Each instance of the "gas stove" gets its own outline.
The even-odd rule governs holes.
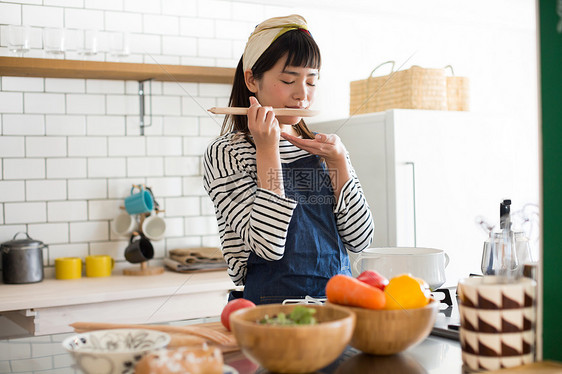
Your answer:
[[[456,287],[451,287],[445,288],[438,289],[432,292],[433,298],[440,302],[439,309],[434,326],[431,332],[432,335],[455,340],[459,340],[459,335],[460,321],[456,291]]]

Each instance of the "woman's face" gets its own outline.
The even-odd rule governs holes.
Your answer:
[[[270,106],[276,108],[289,108],[304,109],[309,108],[314,99],[317,79],[318,79],[318,69],[303,67],[289,66],[285,67],[286,56],[277,62],[269,71],[265,72],[260,80],[256,80],[254,84],[248,89],[255,93],[256,97],[262,106]],[[276,116],[281,125],[293,125],[298,123],[302,117]]]

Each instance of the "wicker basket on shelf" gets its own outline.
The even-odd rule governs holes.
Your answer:
[[[469,111],[469,82],[468,78],[464,77],[455,76],[453,69],[451,65],[447,65],[445,69],[449,68],[451,72],[451,76],[446,76],[447,94],[447,110],[452,111]]]
[[[431,69],[414,66],[408,69],[394,72],[394,61],[388,61],[376,67],[367,79],[350,82],[350,115],[383,111],[389,109],[414,109],[447,110],[447,87],[445,69]],[[376,70],[386,64],[392,64],[392,70],[390,75],[372,77]]]

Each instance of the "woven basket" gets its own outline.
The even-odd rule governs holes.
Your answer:
[[[469,111],[469,82],[468,78],[455,76],[452,66],[448,65],[444,69],[450,68],[452,76],[446,76],[447,92],[447,110],[452,111]]]
[[[445,69],[429,69],[413,66],[406,70],[393,72],[394,62],[388,61],[376,67],[371,73],[368,79],[350,82],[350,115],[383,111],[389,109],[414,109],[447,110],[447,89]],[[380,67],[389,63],[393,64],[391,74],[385,76],[373,77],[374,72]]]

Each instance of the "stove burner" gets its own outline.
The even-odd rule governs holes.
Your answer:
[[[440,302],[440,309],[436,319],[436,322],[431,333],[432,335],[446,338],[454,340],[459,340],[459,334],[460,320],[458,312],[458,305],[455,293],[454,301],[451,295],[451,290],[456,292],[456,288],[441,288],[443,289],[438,289],[432,292],[433,297]]]

